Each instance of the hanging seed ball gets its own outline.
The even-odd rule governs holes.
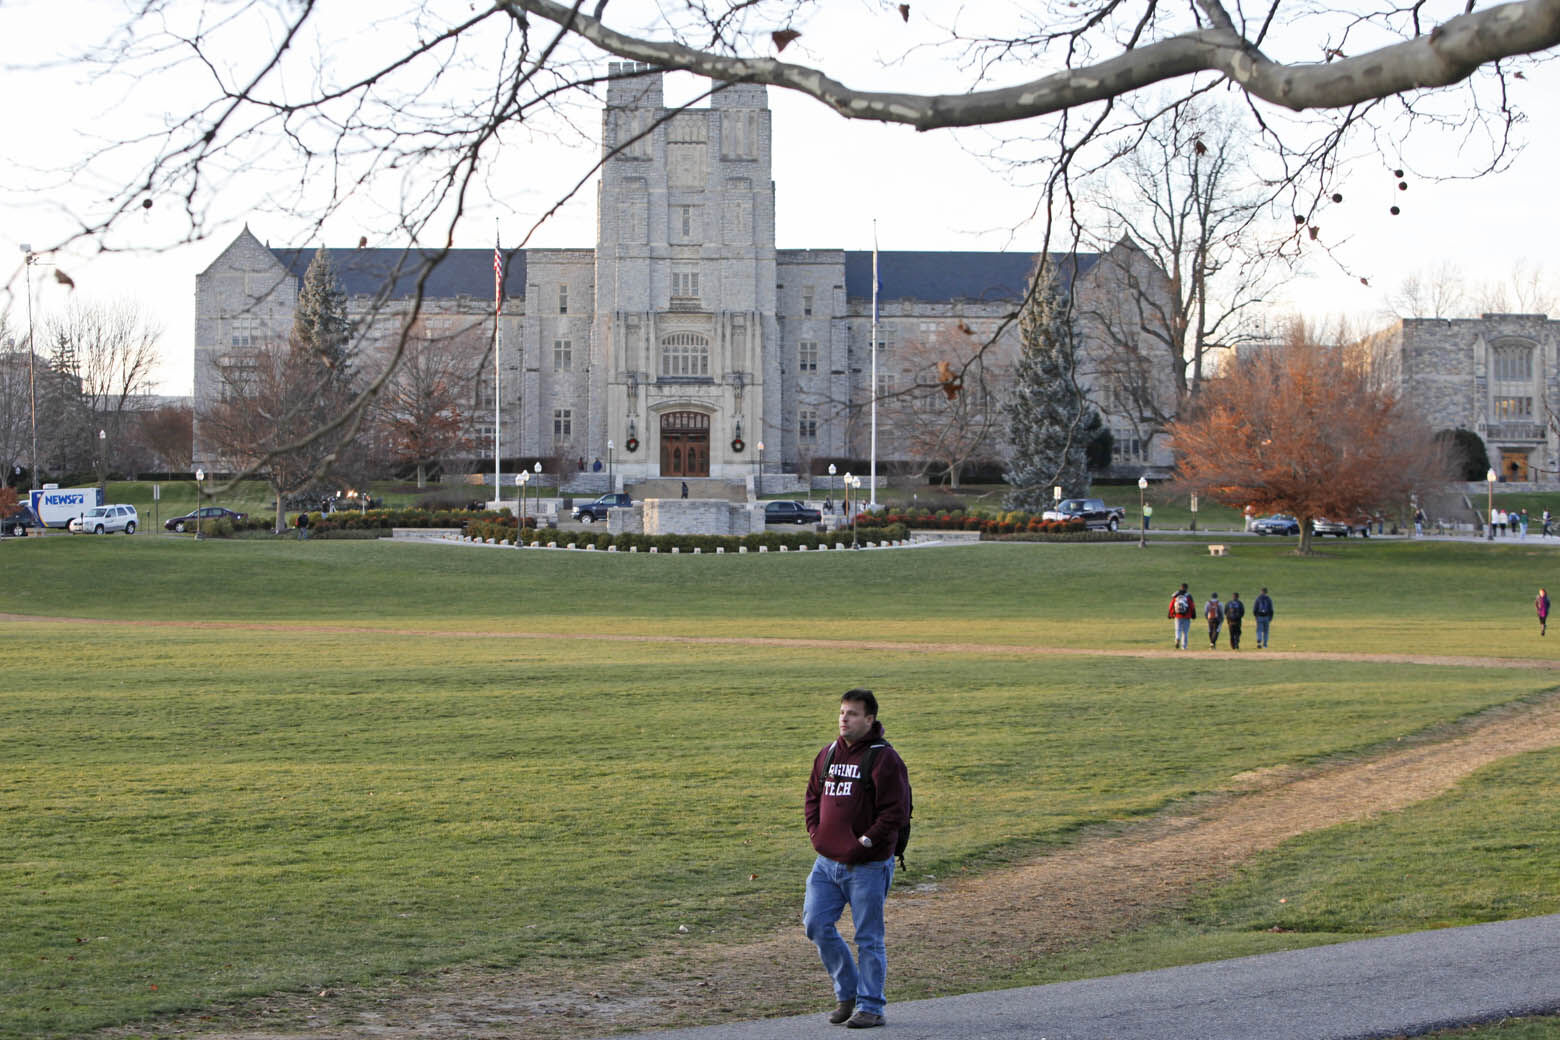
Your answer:
[[[1404,171],[1401,169],[1395,169],[1393,172],[1394,177],[1402,179],[1404,176]]]
[[[1295,222],[1297,226],[1305,224],[1305,217],[1297,213],[1294,217]]]
[[[1393,205],[1390,209],[1390,213],[1395,216],[1401,213],[1400,207]]]
[[[1339,193],[1335,193],[1330,197],[1334,203],[1341,203],[1343,200],[1343,196]]]
[[[1398,184],[1398,189],[1401,191],[1406,191],[1408,186],[1407,187],[1406,181],[1400,181]]]

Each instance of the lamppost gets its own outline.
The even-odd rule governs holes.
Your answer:
[[[106,498],[106,430],[100,428],[98,435],[98,455],[99,487],[100,495]]]
[[[1487,470],[1486,478],[1488,490],[1487,523],[1487,540],[1492,541],[1494,536],[1493,505],[1493,490],[1497,477],[1496,472],[1491,468]]]
[[[197,525],[196,540],[203,540],[203,533],[201,520],[204,472],[203,468],[198,468],[195,473],[195,477],[197,482],[197,492],[196,515]]]
[[[841,518],[841,524],[847,518],[851,517],[851,491],[854,478],[848,470],[843,476],[842,481],[843,487],[842,491],[843,505],[844,512]]]
[[[763,455],[765,446],[763,442],[759,441],[756,446],[757,454],[757,471],[755,481],[755,499],[761,499],[762,495],[761,485],[763,468]]]
[[[847,499],[849,499],[851,490],[856,491],[859,498],[859,489],[861,485],[861,478],[847,473],[845,479],[847,486]],[[851,514],[852,532],[852,549],[858,548],[857,535],[856,515],[853,511]]]
[[[834,488],[834,479],[836,472],[836,464],[830,463],[828,467],[828,473],[830,477],[829,488],[829,492],[831,496]]]
[[[1143,511],[1144,507],[1144,498],[1148,483],[1146,475],[1141,475],[1137,483],[1140,494],[1140,535],[1139,548],[1146,547],[1146,519]]]
[[[542,463],[539,458],[534,464],[533,468],[534,478],[538,484],[538,497],[537,501],[538,519],[540,519],[540,495],[541,491],[540,478],[542,471]],[[561,486],[561,476],[560,478],[560,488]]]
[[[523,470],[516,475],[516,483],[519,490],[520,497],[521,515],[519,531],[522,536],[525,528],[526,510],[526,486],[529,482],[530,474],[529,470]]]
[[[609,483],[609,492],[615,490],[615,485],[613,482],[613,451],[615,446],[613,440],[609,439],[607,443],[607,451],[608,455],[607,468]]]

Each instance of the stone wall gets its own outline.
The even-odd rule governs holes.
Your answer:
[[[721,499],[664,499],[648,499],[630,509],[609,510],[609,533],[740,535],[764,532],[763,508]],[[619,517],[619,513],[636,515]]]

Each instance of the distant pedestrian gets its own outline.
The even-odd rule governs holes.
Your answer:
[[[1151,528],[1151,523],[1153,512],[1153,506],[1145,504],[1142,511],[1143,521],[1143,526],[1145,531]]]
[[[1204,616],[1208,624],[1208,629],[1210,649],[1216,649],[1224,615],[1217,593],[1213,591],[1205,605]]]
[[[681,484],[680,497],[683,499],[687,499],[689,495],[689,489],[686,481],[682,481]]]
[[[1185,650],[1189,647],[1189,636],[1190,624],[1196,613],[1195,601],[1190,593],[1186,583],[1182,583],[1179,588],[1172,596],[1167,616],[1173,620],[1173,628],[1176,648]]]
[[[1547,538],[1551,535],[1552,515],[1550,509],[1545,509],[1542,514],[1542,535]]]
[[[592,472],[600,472],[602,469],[602,463],[599,457],[595,457],[592,463]]]
[[[1549,612],[1550,602],[1546,589],[1541,587],[1535,600],[1535,607],[1539,623],[1541,636],[1546,635],[1547,623],[1547,616]]]
[[[1267,587],[1262,587],[1259,595],[1253,605],[1253,615],[1256,621],[1256,635],[1258,648],[1267,648],[1269,637],[1269,627],[1274,614],[1273,602],[1268,593]]]
[[[1528,531],[1529,522],[1528,511],[1525,509],[1521,510],[1518,522],[1520,529],[1520,540],[1525,541]]]
[[[1233,592],[1231,600],[1224,605],[1224,617],[1228,628],[1230,647],[1234,650],[1239,650],[1245,606],[1240,599],[1239,592]]]
[[[1424,526],[1426,518],[1422,509],[1416,509],[1414,515],[1415,537],[1422,537],[1424,533]]]
[[[300,512],[296,519],[297,540],[307,540],[309,536],[309,520],[307,512]]]

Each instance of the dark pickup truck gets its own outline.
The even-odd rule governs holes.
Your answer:
[[[594,501],[575,506],[570,513],[574,519],[584,523],[590,523],[607,517],[609,508],[626,508],[632,505],[631,496],[625,493],[610,493],[600,497]]]
[[[820,523],[822,518],[821,511],[807,507],[797,500],[778,500],[765,503],[765,524],[791,523],[795,524]]]
[[[1103,528],[1113,531],[1117,530],[1124,518],[1124,509],[1106,506],[1101,499],[1093,498],[1063,499],[1052,509],[1042,512],[1042,520],[1061,520],[1082,519],[1089,529]]]

